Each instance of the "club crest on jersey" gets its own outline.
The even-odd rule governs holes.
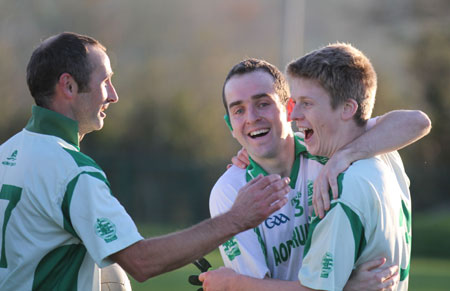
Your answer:
[[[326,252],[323,257],[322,260],[322,269],[320,277],[323,278],[328,278],[329,274],[332,272],[333,268],[333,256],[330,252]]]
[[[98,236],[105,240],[106,244],[107,243],[111,242],[117,239],[116,231],[116,227],[114,223],[113,223],[107,218],[97,218],[97,221],[95,227],[95,231]]]
[[[267,228],[271,229],[276,226],[278,226],[287,222],[290,220],[287,216],[281,213],[280,214],[272,216],[266,219],[264,223]]]
[[[241,254],[238,244],[238,243],[235,237],[232,237],[231,239],[226,242],[222,245],[224,247],[224,251],[228,257],[231,262],[233,259]]]
[[[6,159],[6,160],[2,162],[3,165],[10,166],[15,166],[16,164],[16,162],[15,162],[17,158],[18,151],[17,150],[13,150],[15,151],[7,158]]]

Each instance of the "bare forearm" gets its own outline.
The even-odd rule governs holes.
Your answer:
[[[268,278],[260,279],[251,277],[237,273],[229,268],[221,267],[219,269],[203,273],[199,276],[199,280],[203,283],[203,289],[206,291],[227,290],[240,291],[251,291],[256,290],[261,291],[284,290],[300,291],[313,290],[301,285],[299,281],[286,281]]]
[[[416,141],[429,133],[431,127],[431,123],[427,115],[420,111],[416,110],[399,110],[392,111],[380,117],[375,126],[353,141],[341,149],[341,152],[345,154],[347,158],[351,162],[400,149]]]
[[[224,214],[213,219],[209,219],[202,222],[187,229],[160,237],[146,239],[110,257],[116,261],[129,273],[138,281],[143,281],[154,276],[170,271],[188,264],[210,252],[224,242],[242,230],[235,225],[228,219],[230,214]]]
[[[271,279],[259,279],[253,278],[246,276],[241,275],[239,280],[237,280],[237,284],[235,284],[236,289],[234,288],[230,290],[249,291],[255,290],[262,291],[271,291],[275,290],[292,291],[305,291],[314,290],[308,288],[301,285],[299,281],[287,281]]]
[[[290,192],[289,178],[282,178],[277,175],[269,175],[265,177],[261,175],[251,181],[241,188],[231,209],[227,212],[212,219],[206,220],[185,230],[159,237],[142,240],[110,256],[117,263],[138,281],[143,281],[149,278],[185,265],[208,253],[236,234],[243,231],[257,226],[272,213],[280,209],[287,201],[286,194]]]

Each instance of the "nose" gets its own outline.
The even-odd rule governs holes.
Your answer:
[[[249,123],[254,122],[260,119],[260,116],[258,110],[253,106],[249,106],[248,110],[247,111],[247,122]]]
[[[113,87],[112,82],[109,87],[108,85],[108,102],[113,103],[114,103],[118,102],[119,98],[114,86]]]
[[[299,103],[296,103],[293,108],[291,114],[291,119],[296,121],[297,120],[302,120],[304,119],[304,115],[301,107]]]

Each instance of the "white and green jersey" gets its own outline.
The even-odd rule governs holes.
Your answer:
[[[295,153],[296,157],[290,176],[292,189],[288,195],[289,202],[279,210],[273,214],[257,227],[239,234],[220,246],[220,250],[225,266],[229,267],[242,274],[258,278],[269,277],[284,280],[297,280],[298,272],[302,264],[303,250],[307,240],[308,226],[308,205],[311,205],[313,181],[327,159],[310,156],[298,137],[295,137]],[[261,167],[250,159],[250,166],[245,170],[241,169],[234,166],[227,170],[219,179],[212,190],[210,200],[210,212],[213,217],[225,212],[231,208],[240,190],[246,183],[260,174],[267,174]]]
[[[339,192],[339,198],[332,201],[330,209],[321,221],[317,216],[312,220],[302,268],[299,273],[299,278],[302,284],[310,288],[322,290],[342,290],[354,268],[365,262],[381,257],[387,257],[387,266],[396,265],[400,266],[400,281],[398,290],[407,290],[410,261],[411,241],[411,202],[409,190],[409,180],[405,173],[401,159],[397,152],[393,152],[368,159],[355,162],[338,178]]]
[[[58,113],[33,105],[33,115],[25,128],[0,146],[0,290],[100,290],[99,269],[112,263],[108,256],[142,239],[132,220],[121,205],[111,194],[110,187],[105,174],[93,160],[79,151],[78,142],[78,126],[76,122]]]

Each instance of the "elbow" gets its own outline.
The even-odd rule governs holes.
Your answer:
[[[137,267],[128,270],[129,275],[134,278],[134,279],[140,283],[141,283],[151,278],[152,276],[146,272],[145,272],[141,269]]]
[[[418,125],[420,132],[422,132],[422,136],[428,135],[431,130],[432,124],[431,126],[431,121],[428,116],[424,112],[420,111],[417,111],[417,115]]]
[[[127,271],[135,280],[141,283],[149,279],[154,276],[155,276],[151,270],[149,270],[147,263],[142,260],[137,259],[133,263],[131,267],[130,265]]]
[[[147,260],[143,258],[138,258],[140,259],[135,260],[132,267],[128,270],[129,274],[137,281],[141,283],[151,278],[161,274],[167,271],[168,271],[164,266],[153,263],[151,263]]]

